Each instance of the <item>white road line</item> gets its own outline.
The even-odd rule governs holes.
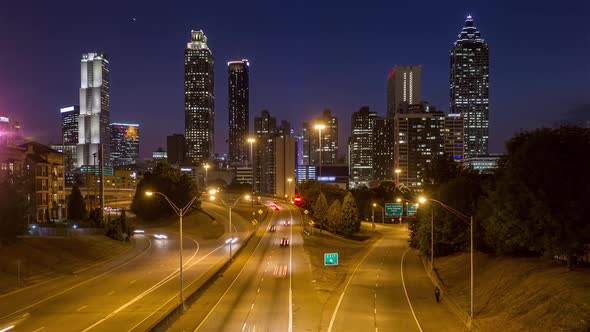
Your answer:
[[[79,312],[80,311],[87,307],[87,305],[85,305],[75,310]]]
[[[134,280],[129,283],[130,285],[135,283],[137,280]]]
[[[327,332],[331,332],[333,327],[333,325],[341,303],[347,289],[351,281],[359,267],[364,261],[369,254],[373,251],[376,246],[377,242],[376,242],[370,250],[363,257],[359,262],[353,271],[353,272],[347,282],[340,296],[338,301],[331,318],[328,328]]]
[[[106,316],[85,329],[81,332],[85,332],[99,325],[108,319],[114,316],[121,311],[138,301],[158,288],[174,278],[179,271],[179,269],[177,269],[171,273],[167,276],[149,288],[145,291],[123,305],[118,308],[114,311],[110,313]],[[191,258],[187,262],[183,264],[183,267],[191,262],[194,258],[200,249],[200,245],[196,240],[192,239],[197,245],[197,249]],[[210,254],[223,246],[223,245],[212,251],[207,255],[203,256],[199,261],[206,257]]]
[[[57,293],[37,302],[29,305],[7,315],[0,317],[0,321],[8,317],[38,305],[67,292],[90,282],[108,274],[130,263],[137,258],[145,253],[151,247],[152,243],[150,239],[146,238],[149,242],[149,246],[143,251],[139,254],[128,261],[114,268],[104,272],[96,276]]]
[[[402,283],[407,300],[413,316],[420,331],[423,332],[423,331],[414,311],[407,291],[404,279],[403,266],[404,259],[407,252],[410,248],[408,247],[403,253],[400,265]]]
[[[244,323],[243,328],[242,326],[242,331],[245,331],[247,323]]]
[[[288,332],[292,332],[293,326],[293,304],[292,281],[292,246],[293,245],[289,246],[290,250],[289,259],[289,321]],[[292,211],[290,206],[286,207],[288,208],[290,215],[290,238],[292,242],[293,240],[293,216]]]
[[[253,310],[254,306],[254,302],[253,304],[252,302],[250,310]]]
[[[32,331],[33,332],[38,332],[46,328],[44,326],[36,330]]]
[[[107,296],[109,296],[115,293],[115,291],[112,291],[108,293]]]

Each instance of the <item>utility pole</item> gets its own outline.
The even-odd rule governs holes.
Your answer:
[[[104,192],[104,149],[103,144],[100,144],[99,152],[100,154],[100,212],[101,219],[103,217],[103,213],[105,205]]]

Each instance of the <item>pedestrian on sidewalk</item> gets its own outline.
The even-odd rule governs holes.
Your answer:
[[[437,285],[435,288],[435,294],[436,302],[438,303],[440,299],[440,290]]]

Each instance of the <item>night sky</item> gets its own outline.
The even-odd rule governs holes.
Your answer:
[[[216,151],[227,152],[227,60],[250,59],[250,121],[265,108],[280,120],[288,119],[298,132],[302,121],[314,119],[324,108],[330,108],[339,116],[341,153],[350,131],[350,114],[366,104],[381,115],[386,113],[386,76],[394,65],[422,65],[422,99],[447,112],[449,101],[449,50],[461,29],[467,14],[473,14],[476,26],[490,46],[490,152],[503,152],[504,141],[521,129],[552,125],[569,117],[571,112],[590,105],[590,6],[587,1],[390,1],[379,2],[363,1],[292,1],[240,2],[218,1],[4,1],[0,13],[0,114],[6,114],[24,123],[24,134],[43,143],[60,143],[59,108],[79,103],[81,53],[99,50],[109,54],[111,65],[111,121],[139,123],[141,127],[141,156],[146,157],[158,146],[165,146],[165,136],[175,132],[184,133],[183,54],[191,29],[205,31],[215,60]]]

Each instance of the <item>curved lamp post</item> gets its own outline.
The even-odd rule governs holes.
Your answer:
[[[180,240],[179,261],[179,266],[180,288],[180,302],[184,304],[183,299],[183,258],[182,254],[183,250],[183,217],[185,214],[195,201],[199,195],[196,195],[187,203],[185,207],[179,208],[164,194],[159,192],[145,191],[146,196],[151,197],[155,194],[161,196],[168,202],[175,212],[179,217]]]

